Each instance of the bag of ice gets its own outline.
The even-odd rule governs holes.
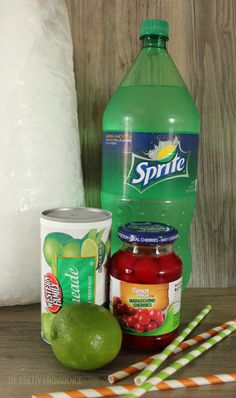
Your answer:
[[[72,43],[67,11],[64,0],[0,0],[0,117],[1,145],[0,176],[1,185],[0,206],[0,305],[9,305],[30,303],[40,301],[40,233],[39,221],[41,211],[48,208],[64,206],[83,206],[83,189],[80,158],[80,150],[77,119],[77,106],[73,66],[73,58]]]

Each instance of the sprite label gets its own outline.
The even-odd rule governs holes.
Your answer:
[[[159,199],[162,194],[166,197],[166,189],[171,190],[175,195],[196,192],[197,162],[198,140],[199,134],[177,133],[143,133],[103,132],[103,175],[109,174],[109,178],[103,178],[104,184],[109,183],[109,189],[103,185],[103,190],[116,194],[123,187],[128,197],[139,198],[156,198],[157,192]],[[112,188],[111,181],[116,181]],[[124,173],[124,164],[126,165],[125,174]]]

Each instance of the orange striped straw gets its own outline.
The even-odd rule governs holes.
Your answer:
[[[187,340],[182,343],[175,349],[171,355],[175,355],[180,352],[185,350],[199,343],[207,340],[221,331],[227,328],[232,322],[236,322],[236,319],[232,320],[220,325],[201,334],[195,336]],[[143,369],[153,361],[160,354],[157,354],[146,358],[141,361],[131,365],[121,370],[111,374],[108,377],[108,381],[112,384],[129,376],[136,373]]]
[[[93,388],[71,391],[63,392],[59,392],[39,394],[33,395],[32,398],[91,398],[106,397],[123,395],[132,392],[136,388],[136,384],[129,384],[125,385],[120,385],[104,387]],[[236,373],[231,373],[227,374],[218,374],[214,375],[197,377],[177,379],[178,380],[169,380],[163,381],[153,387],[150,391],[163,391],[182,388],[189,388],[201,386],[219,384],[223,384],[236,381]]]

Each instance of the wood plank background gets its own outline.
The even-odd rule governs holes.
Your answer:
[[[99,196],[101,153],[101,120],[105,105],[130,66],[140,48],[138,36],[141,21],[146,18],[161,18],[168,19],[170,24],[170,39],[168,48],[186,83],[200,111],[202,121],[199,166],[198,201],[191,234],[191,242],[193,258],[193,275],[191,285],[197,287],[236,287],[235,255],[236,231],[236,49],[236,0],[66,0],[73,37],[76,81],[78,94],[79,120],[82,150],[82,159],[87,206],[99,206]]]

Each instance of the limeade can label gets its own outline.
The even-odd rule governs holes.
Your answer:
[[[105,305],[107,297],[107,263],[110,252],[110,239],[111,217],[102,221],[80,222],[68,222],[61,220],[53,220],[41,218],[41,321],[42,329],[41,333],[42,337],[45,341],[50,343],[50,332],[51,324],[56,314],[63,307],[74,303],[85,302],[101,305]]]
[[[110,310],[117,318],[122,328],[123,332],[134,335],[151,336],[158,336],[172,332],[179,326],[180,320],[181,293],[182,287],[182,278],[169,283],[161,284],[145,284],[131,283],[119,280],[111,276],[110,279]]]

